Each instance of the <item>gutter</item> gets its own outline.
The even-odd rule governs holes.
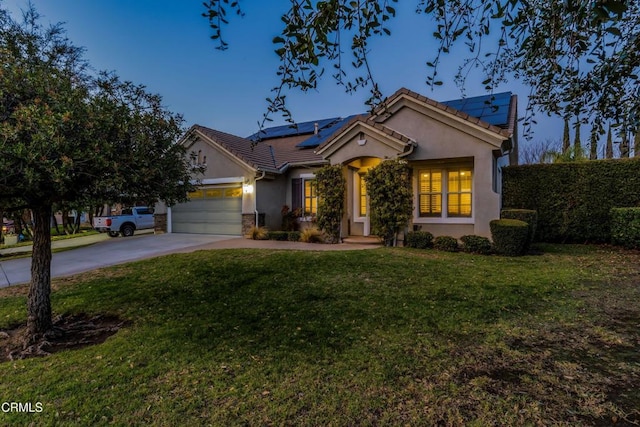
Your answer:
[[[397,156],[398,159],[407,157],[407,156],[411,155],[417,146],[418,145],[416,141],[412,139],[409,143],[408,146],[409,146],[409,150]]]

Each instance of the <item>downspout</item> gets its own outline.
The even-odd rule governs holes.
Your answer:
[[[418,145],[416,141],[415,140],[411,140],[408,145],[409,145],[409,149],[408,151],[398,155],[397,158],[399,159],[404,158],[412,154],[416,146]]]
[[[262,171],[262,175],[254,180],[255,187],[254,192],[254,201],[255,209],[254,207],[255,219],[255,226],[258,227],[259,225],[259,214],[257,208],[257,185],[257,181],[262,180],[266,175],[266,171]]]

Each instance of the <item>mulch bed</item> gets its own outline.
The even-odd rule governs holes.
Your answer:
[[[0,330],[0,363],[14,360],[45,356],[61,351],[85,347],[102,343],[109,337],[113,335],[129,323],[115,316],[103,315],[70,314],[54,317],[54,328],[52,332],[32,343],[28,346],[24,345],[25,324],[6,330]]]

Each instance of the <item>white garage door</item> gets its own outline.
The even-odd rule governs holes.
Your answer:
[[[174,205],[171,214],[172,232],[179,233],[192,233],[234,235],[241,235],[242,189],[241,185],[227,184],[228,185],[207,186],[189,194],[190,202]]]

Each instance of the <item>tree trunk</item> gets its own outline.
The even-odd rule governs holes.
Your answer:
[[[33,209],[34,223],[32,260],[31,269],[31,279],[27,304],[27,340],[32,340],[52,330],[52,318],[50,294],[51,290],[51,250],[50,219],[52,210],[52,206],[43,206]]]

